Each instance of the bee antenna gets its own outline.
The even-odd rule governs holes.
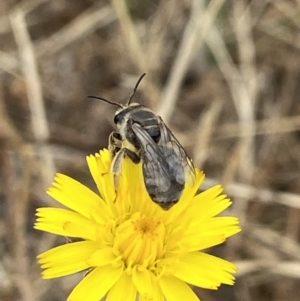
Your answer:
[[[143,73],[138,80],[135,86],[133,91],[130,96],[128,101],[127,104],[128,105],[130,104],[132,99],[135,94],[138,87],[141,81],[144,77],[146,74],[147,73]]]
[[[88,96],[88,98],[98,99],[103,101],[112,105],[118,106],[118,107],[122,108],[124,107],[120,104],[116,102],[113,102],[101,97],[93,96]]]

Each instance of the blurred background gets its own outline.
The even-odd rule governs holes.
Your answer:
[[[221,182],[234,203],[227,213],[239,216],[244,231],[223,245],[208,251],[238,263],[239,268],[235,287],[223,286],[217,291],[194,289],[203,301],[266,301],[299,300],[300,292],[300,130],[300,0],[251,1],[199,0],[126,0],[79,1],[63,0],[0,1],[0,301],[49,301],[64,300],[83,274],[52,280],[42,280],[35,256],[44,250],[65,242],[63,238],[33,230],[36,207],[56,205],[45,193],[57,171],[70,175],[88,186],[94,187],[86,165],[85,156],[107,146],[109,133],[114,129],[113,117],[116,108],[99,100],[88,99],[86,95],[95,95],[123,103],[127,100],[138,78],[144,72],[148,73],[139,86],[135,100],[151,108],[164,119],[199,168],[203,169],[206,174],[205,188]]]

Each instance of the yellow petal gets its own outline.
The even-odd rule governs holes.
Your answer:
[[[91,266],[102,266],[106,265],[111,262],[115,260],[116,258],[113,253],[112,248],[108,247],[106,247],[99,250],[97,250],[93,253],[90,256],[87,260],[87,261],[90,265]]]
[[[91,174],[101,196],[104,200],[101,190],[102,185],[101,184],[101,179],[102,179],[101,175],[101,171],[100,171],[98,166],[96,157],[94,155],[90,155],[86,157],[87,163]],[[103,170],[102,173],[104,172]]]
[[[211,200],[215,198],[221,194],[223,190],[222,186],[220,185],[216,185],[200,193],[196,196],[195,197],[195,202],[200,203],[198,202],[202,203],[207,204],[206,200],[210,199]]]
[[[185,300],[192,301],[199,301],[199,299],[197,296],[187,284],[179,279],[173,276],[162,276],[159,281],[160,287],[164,296],[166,300],[171,301],[181,301]]]
[[[127,301],[136,301],[137,290],[133,283],[131,276],[129,276],[125,273],[123,273],[119,280],[118,280],[108,293],[106,299],[106,301],[114,301],[118,300]]]
[[[86,275],[82,281],[76,286],[68,297],[67,301],[99,301],[113,286],[119,279],[123,273],[123,269],[121,267],[116,269],[111,266],[112,265],[107,265],[107,266],[96,268]]]
[[[224,235],[226,238],[240,231],[239,222],[239,220],[235,217],[225,216],[221,216],[223,217],[218,217],[210,218],[206,220],[197,222],[195,221],[186,232],[186,235],[199,235],[203,237],[208,236],[213,236]]]
[[[166,300],[164,298],[164,296],[159,285],[158,284],[157,282],[153,288],[153,301],[162,301]]]
[[[209,248],[223,243],[226,239],[225,235],[211,235],[204,237],[199,234],[200,233],[196,234],[195,233],[193,234],[185,235],[182,241],[182,245],[186,245],[189,251],[190,252],[204,250]]]
[[[96,194],[91,190],[79,182],[65,175],[61,174],[56,174],[55,181],[52,186],[48,189],[47,193],[56,200],[65,206],[79,213],[88,218],[91,218],[97,212],[100,217],[101,213],[105,214],[106,210],[104,201]]]
[[[38,208],[36,214],[38,218],[33,228],[64,236],[73,237],[78,237],[91,240],[95,240],[97,235],[96,231],[97,229],[95,224],[86,218],[76,212],[71,211],[66,209],[49,207],[47,208]]]
[[[211,255],[199,252],[195,252],[187,255],[183,258],[179,260],[178,264],[176,266],[177,270],[175,276],[184,281],[191,284],[201,287],[209,289],[215,289],[223,283],[225,284],[232,285],[234,282],[234,277],[232,274],[236,272],[236,268],[235,265],[227,261]]]
[[[149,300],[153,297],[153,278],[150,271],[146,270],[140,271],[136,268],[133,269],[132,277],[133,283],[134,283],[136,288],[140,295]]]
[[[42,269],[45,269],[42,273],[44,279],[49,279],[51,278],[64,276],[75,273],[91,267],[86,260],[90,255],[91,253],[95,251],[96,247],[95,243],[88,241],[83,241],[81,242],[77,242],[71,243],[54,248],[47,251],[41,254],[37,257]]]
[[[197,198],[198,196],[195,197],[192,202],[190,207],[189,208],[189,212],[191,216],[191,219],[195,219],[197,220],[201,219],[203,220],[217,215],[222,212],[229,207],[232,203],[226,196],[227,195],[220,195],[213,199],[208,199],[203,202]]]
[[[193,186],[188,185],[188,184],[186,185],[182,195],[181,198],[182,199],[190,199],[194,197],[202,183],[205,177],[204,173],[198,169],[196,167],[195,171],[196,175],[195,180]]]
[[[91,155],[87,157],[87,162],[93,178],[100,193],[102,197],[106,203],[110,203],[114,201],[116,196],[115,194],[114,179],[114,175],[110,171],[110,164],[105,160],[111,160],[105,157],[110,154],[107,149],[99,154],[95,154],[95,156]]]
[[[159,284],[155,278],[154,284],[152,288],[152,297],[151,301],[165,301],[164,296],[159,285]],[[140,297],[140,301],[148,301],[150,300],[145,298],[142,296],[138,296]]]

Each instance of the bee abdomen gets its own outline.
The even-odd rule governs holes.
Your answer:
[[[174,180],[166,191],[159,190],[159,188],[155,184],[152,188],[152,186],[148,181],[147,186],[147,187],[149,195],[153,201],[159,205],[164,209],[166,210],[168,209],[178,202],[181,196],[184,186],[185,185],[181,184]]]

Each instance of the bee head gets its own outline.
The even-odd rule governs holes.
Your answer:
[[[116,125],[122,123],[123,121],[126,122],[129,117],[135,110],[146,106],[133,102],[135,103],[130,103],[129,105],[125,105],[118,109],[117,110],[115,113],[114,120],[114,122]]]

